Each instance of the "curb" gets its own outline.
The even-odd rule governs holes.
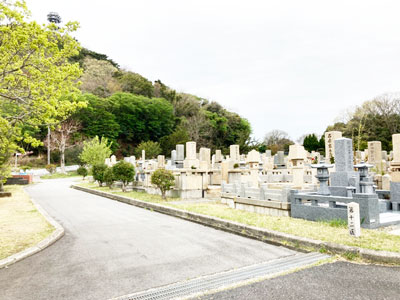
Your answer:
[[[277,245],[298,250],[298,247],[305,249],[313,248],[330,252],[334,254],[345,254],[350,253],[372,262],[391,264],[400,264],[400,253],[384,251],[379,251],[356,247],[349,246],[321,241],[293,235],[271,230],[260,228],[222,219],[216,217],[199,214],[157,204],[134,199],[88,188],[75,185],[71,185],[71,188],[132,205],[183,219],[218,229],[250,238]]]
[[[0,269],[5,268],[25,258],[30,256],[43,250],[54,243],[58,240],[63,236],[65,232],[63,227],[50,216],[37,202],[32,199],[30,199],[36,208],[51,225],[55,227],[55,229],[52,234],[47,237],[35,245],[22,251],[0,260]]]

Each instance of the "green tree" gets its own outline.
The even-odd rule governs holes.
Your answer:
[[[92,138],[96,136],[102,136],[108,139],[111,143],[111,149],[115,151],[118,147],[117,141],[121,130],[117,118],[112,111],[113,111],[113,103],[107,99],[103,99],[91,94],[85,94],[81,96],[82,100],[87,102],[87,107],[81,109],[74,114],[74,118],[78,120],[82,125],[82,133],[88,137]]]
[[[320,149],[320,144],[318,139],[316,135],[315,134],[312,134],[308,135],[304,138],[303,145],[306,150],[310,152],[313,151],[318,151],[319,147]]]
[[[12,156],[18,149],[12,127],[10,125],[7,121],[0,117],[0,192],[4,191],[3,185],[6,181],[6,179],[10,176],[11,168],[11,160]]]
[[[182,126],[178,126],[175,130],[174,132],[167,136],[162,137],[160,140],[160,145],[162,149],[162,153],[165,155],[169,155],[172,150],[175,149],[177,144],[184,144],[190,140],[187,130]]]
[[[100,187],[102,186],[103,182],[105,182],[104,176],[105,172],[108,168],[104,163],[101,163],[93,165],[92,171],[93,179],[97,181],[98,182]]]
[[[111,189],[114,182],[115,181],[115,177],[114,173],[113,168],[107,168],[104,172],[103,179],[107,186]]]
[[[138,95],[142,95],[151,99],[154,95],[154,88],[151,81],[147,79],[139,74],[127,71],[122,71],[124,72],[120,72],[116,75],[121,85],[122,91],[127,92]]]
[[[135,169],[133,165],[129,163],[122,160],[123,161],[120,161],[112,167],[112,171],[114,175],[114,179],[122,182],[122,191],[125,192],[126,190],[126,186],[131,182],[134,180],[135,173]]]
[[[94,166],[100,164],[104,164],[106,158],[110,156],[112,152],[111,149],[111,145],[108,141],[108,139],[103,137],[100,140],[97,136],[92,139],[84,142],[83,150],[80,155],[80,159],[87,164]]]
[[[88,175],[88,171],[84,166],[80,166],[77,170],[77,174],[83,177],[83,179]]]
[[[151,183],[158,187],[160,190],[162,195],[162,199],[166,199],[166,192],[172,188],[174,186],[175,182],[175,178],[172,172],[173,171],[162,169],[156,169],[158,170],[154,171],[151,177]]]
[[[21,136],[21,126],[28,124],[34,128],[44,124],[56,124],[64,119],[76,109],[86,104],[76,100],[78,91],[77,86],[78,79],[81,74],[81,70],[78,64],[71,64],[68,60],[79,52],[79,45],[74,38],[69,34],[77,29],[78,24],[69,22],[63,27],[52,24],[44,26],[37,23],[27,21],[29,12],[24,1],[0,1],[0,19],[2,20],[0,28],[0,74],[0,113],[2,130],[10,127],[12,135],[5,144],[11,145],[19,139],[36,147],[42,143],[26,132]],[[4,165],[0,165],[3,170],[7,169]],[[71,97],[61,97],[69,94]]]
[[[142,150],[145,150],[145,154],[146,158],[154,158],[158,156],[161,152],[162,151],[160,146],[158,142],[148,141],[147,142],[143,142],[138,145],[135,150],[135,153],[136,157],[141,157],[142,153]]]

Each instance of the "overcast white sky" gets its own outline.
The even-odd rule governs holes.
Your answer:
[[[64,21],[72,20],[80,22],[81,26],[76,36],[84,47],[107,55],[124,67],[140,74],[153,81],[159,79],[176,90],[215,100],[249,120],[252,126],[254,136],[260,140],[271,129],[283,129],[295,140],[304,133],[322,133],[344,109],[357,105],[382,93],[400,91],[400,2],[380,0],[324,1],[292,1],[174,0],[132,0],[96,1],[26,0],[35,20],[45,23],[47,12],[57,11]]]

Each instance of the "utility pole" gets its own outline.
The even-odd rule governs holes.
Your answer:
[[[50,147],[50,133],[51,135],[50,125],[48,125],[48,129],[47,142],[47,164],[49,165],[51,161],[50,160],[50,155],[51,154],[50,150],[51,152]]]

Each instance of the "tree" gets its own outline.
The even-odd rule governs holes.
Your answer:
[[[12,134],[6,144],[12,145],[17,139],[21,139],[21,132],[20,127],[25,124],[29,124],[34,127],[45,124],[54,124],[65,118],[77,108],[86,105],[76,100],[76,96],[79,91],[76,86],[81,72],[79,65],[70,63],[69,58],[79,53],[79,43],[69,34],[77,29],[78,24],[69,22],[63,28],[53,23],[46,26],[40,25],[35,22],[27,22],[29,12],[24,1],[0,1],[0,19],[2,20],[0,28],[0,117],[6,122],[1,122],[2,130],[10,128]],[[37,146],[42,143],[27,134],[22,136],[22,141]],[[71,95],[71,97],[61,97],[64,95]],[[2,164],[0,168],[5,168]]]
[[[13,129],[7,121],[0,117],[0,192],[4,191],[3,185],[6,181],[10,174],[11,170],[11,159],[13,154],[17,151],[18,147],[14,138]]]
[[[178,126],[175,130],[174,132],[167,136],[162,137],[160,140],[160,145],[162,149],[162,153],[165,155],[169,155],[171,151],[171,150],[175,149],[177,144],[184,144],[189,141],[190,141],[188,133],[186,129],[182,126]]]
[[[306,135],[303,142],[303,145],[306,150],[310,152],[314,151],[318,151],[320,147],[320,144],[318,139],[316,135],[314,134],[309,134],[311,135]]]
[[[158,187],[160,190],[162,195],[162,199],[166,199],[166,192],[172,188],[174,186],[175,182],[175,178],[172,172],[172,171],[164,169],[156,169],[158,170],[154,171],[151,177],[151,183]]]
[[[117,73],[116,77],[117,77],[122,88],[122,91],[127,92],[138,95],[142,95],[151,99],[154,95],[154,88],[151,81],[147,79],[139,74],[127,71],[122,72]]]
[[[100,164],[104,164],[106,158],[107,158],[112,154],[110,142],[109,144],[108,139],[103,137],[100,140],[97,136],[92,139],[84,142],[82,153],[80,155],[80,159],[84,162],[92,166]]]
[[[135,173],[135,169],[133,165],[129,163],[122,160],[116,164],[112,167],[112,171],[114,175],[114,179],[122,182],[122,191],[125,192],[126,190],[126,186],[131,182],[134,180]]]
[[[289,137],[289,135],[285,132],[284,131],[275,129],[267,133],[264,139],[264,142],[267,147],[267,148],[272,150],[272,153],[276,153],[278,151],[287,151],[289,147],[289,145],[294,144]]]
[[[108,167],[103,163],[93,165],[92,171],[93,179],[97,181],[98,181],[100,188],[105,180],[104,179],[105,170],[106,171]]]
[[[112,63],[106,60],[99,60],[88,56],[83,59],[83,64],[84,72],[81,78],[81,83],[80,89],[84,92],[91,93],[101,97],[109,97],[114,93],[122,90],[121,86],[117,79],[114,76],[118,70]]]
[[[107,186],[111,189],[113,184],[115,180],[115,176],[112,168],[108,167],[104,172],[103,179]]]
[[[146,158],[154,158],[158,156],[161,152],[162,151],[160,146],[158,142],[148,141],[147,142],[143,142],[139,144],[135,150],[135,154],[137,157],[141,157],[142,154],[142,150],[145,150],[145,154]]]
[[[80,166],[77,170],[77,174],[83,177],[84,180],[85,178],[88,174],[88,170],[83,166]]]
[[[64,121],[59,125],[55,129],[51,134],[49,138],[44,141],[45,145],[49,146],[51,150],[57,149],[60,153],[60,162],[61,172],[65,174],[65,150],[74,146],[75,145],[72,138],[73,134],[81,128],[81,124],[75,120],[70,118]],[[50,140],[50,144],[48,144]]]

